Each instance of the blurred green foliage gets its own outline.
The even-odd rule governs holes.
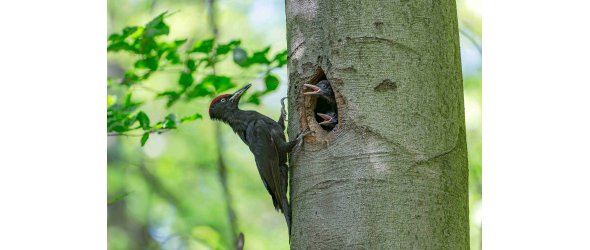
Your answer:
[[[224,204],[222,191],[215,167],[220,155],[215,149],[220,146],[205,129],[190,134],[200,136],[191,140],[202,142],[192,146],[182,142],[184,152],[177,158],[161,158],[157,160],[148,160],[139,152],[126,152],[126,148],[132,151],[137,145],[129,147],[129,141],[119,136],[137,136],[147,155],[161,154],[163,150],[180,148],[161,145],[163,138],[181,139],[187,135],[159,136],[163,131],[174,130],[180,133],[181,125],[201,119],[209,101],[215,96],[238,86],[238,82],[260,82],[264,88],[253,92],[243,100],[247,103],[260,104],[262,98],[278,89],[281,79],[273,72],[284,67],[287,62],[287,50],[271,53],[271,46],[266,46],[250,53],[242,47],[241,39],[222,43],[211,38],[169,39],[171,28],[166,21],[172,16],[165,12],[148,21],[144,26],[127,26],[108,36],[109,63],[116,64],[119,74],[109,74],[107,81],[107,129],[110,136],[108,171],[109,249],[158,249],[162,248],[217,249],[229,249],[233,245]],[[238,67],[226,72],[216,70],[215,65],[231,62]],[[191,106],[199,102],[198,109],[191,108],[189,114],[178,119],[173,111],[185,112],[187,104]],[[153,84],[153,78],[174,79],[175,84]],[[186,149],[197,149],[197,159],[186,159]],[[258,188],[258,173],[251,173],[252,188]],[[200,191],[183,192],[198,183]],[[255,200],[266,200],[267,195],[258,193]],[[156,134],[155,142],[148,143],[151,134]],[[189,172],[198,173],[202,180],[193,175],[185,175]],[[250,245],[255,246],[257,241],[248,238]],[[187,160],[184,164],[173,159]],[[129,60],[126,66],[122,66],[125,60]],[[114,57],[124,58],[121,62]],[[247,208],[256,208],[254,204]]]
[[[108,136],[108,249],[231,249],[233,245],[230,225],[218,168],[220,154],[227,168],[227,181],[236,214],[237,230],[244,232],[246,249],[288,249],[287,229],[282,215],[275,211],[268,195],[261,183],[253,158],[248,149],[228,126],[219,126],[221,138],[217,138],[216,127],[206,116],[208,106],[213,96],[250,82],[254,84],[250,95],[244,98],[246,109],[254,109],[272,117],[279,116],[279,100],[286,91],[286,40],[284,2],[268,0],[216,1],[219,31],[219,36],[214,40],[209,27],[206,1],[170,0],[108,0],[108,79],[107,116],[108,134],[132,136]],[[470,180],[470,197],[471,249],[480,249],[481,233],[481,55],[474,44],[481,46],[481,15],[477,10],[480,1],[458,0],[458,10],[461,27],[461,38]]]
[[[159,133],[172,129],[176,129],[178,125],[202,118],[201,114],[197,113],[177,119],[174,113],[169,114],[161,121],[152,124],[148,115],[143,111],[137,111],[143,102],[133,101],[133,86],[139,86],[153,75],[164,70],[175,70],[178,74],[177,86],[172,89],[157,91],[153,90],[155,98],[166,98],[166,108],[173,106],[177,101],[182,100],[186,102],[196,98],[211,97],[237,86],[230,76],[218,75],[213,69],[215,64],[225,59],[225,55],[234,52],[233,61],[242,68],[248,68],[255,65],[263,67],[263,73],[260,77],[264,80],[266,88],[262,91],[254,92],[245,100],[259,105],[261,97],[277,89],[280,80],[270,71],[284,66],[287,62],[287,51],[282,51],[269,59],[270,46],[255,52],[250,56],[241,46],[241,40],[232,40],[226,43],[219,43],[213,39],[198,40],[191,46],[183,46],[188,39],[176,40],[170,42],[162,41],[169,34],[170,28],[165,22],[165,17],[169,16],[166,11],[150,21],[144,26],[134,26],[126,27],[119,33],[111,34],[108,38],[107,52],[125,52],[137,58],[133,64],[133,68],[125,72],[123,77],[119,79],[107,78],[107,86],[110,93],[107,97],[107,130],[110,135],[138,135],[126,133],[132,131],[141,130],[141,146],[145,145],[151,133]]]

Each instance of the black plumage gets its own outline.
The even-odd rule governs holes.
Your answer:
[[[251,85],[249,84],[244,87],[233,94],[226,94],[216,97],[211,103],[209,110],[210,117],[214,120],[219,120],[229,125],[248,147],[254,156],[258,170],[264,185],[271,196],[275,208],[283,213],[288,225],[290,236],[291,222],[291,215],[290,206],[287,198],[288,178],[287,155],[308,132],[299,134],[295,140],[287,142],[284,134],[285,126],[285,113],[284,106],[282,104],[281,117],[276,121],[255,111],[241,110],[237,106],[242,95]]]

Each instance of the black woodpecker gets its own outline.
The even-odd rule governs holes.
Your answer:
[[[282,108],[281,117],[276,121],[255,111],[245,110],[239,110],[238,104],[243,93],[252,86],[249,84],[232,94],[224,94],[217,97],[211,102],[209,109],[209,115],[212,120],[218,120],[228,124],[249,148],[254,156],[258,171],[264,185],[271,196],[275,209],[279,210],[284,214],[288,227],[290,237],[291,225],[291,211],[287,196],[288,179],[287,154],[310,132],[306,131],[299,134],[295,140],[287,142],[284,134],[285,126],[285,114],[283,100],[286,98],[281,99]]]

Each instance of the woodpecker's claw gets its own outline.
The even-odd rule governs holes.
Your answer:
[[[306,129],[306,130],[300,133],[299,134],[296,139],[296,140],[300,140],[304,138],[307,135],[313,132],[314,131],[312,131],[308,129]]]
[[[304,86],[312,89],[314,91],[306,92],[302,93],[305,95],[316,95],[320,93],[321,89],[318,87],[314,85],[308,84],[304,84]]]
[[[300,147],[301,146],[303,142],[303,138],[307,135],[313,132],[314,131],[312,131],[308,129],[306,129],[306,130],[298,134],[297,138],[296,136],[296,140],[297,142],[296,147]]]

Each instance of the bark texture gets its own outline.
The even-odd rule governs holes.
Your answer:
[[[289,55],[289,136],[293,139],[300,131],[309,128],[316,133],[307,137],[304,144],[294,152],[290,160],[293,221],[291,249],[469,249],[468,198],[468,174],[463,95],[456,4],[453,0],[426,1],[392,0],[371,1],[365,0],[286,0],[287,27]],[[314,84],[325,77],[331,82],[337,99],[339,123],[334,131],[328,133],[320,127],[313,116],[314,98],[302,96],[304,82]]]

